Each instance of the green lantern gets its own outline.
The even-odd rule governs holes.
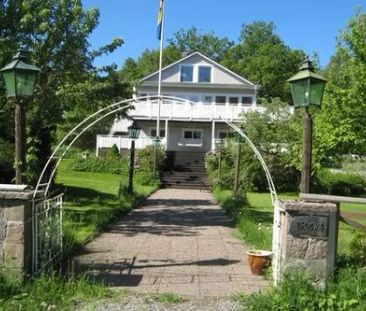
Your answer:
[[[314,105],[321,106],[325,87],[327,80],[323,77],[316,73],[314,67],[309,59],[305,59],[300,68],[300,71],[288,80],[290,84],[291,91],[293,100],[295,107],[309,107],[310,105]]]
[[[0,70],[2,73],[4,78],[7,96],[8,97],[25,97],[33,95],[34,88],[37,75],[40,71],[38,67],[28,63],[27,58],[27,51],[21,50],[17,52],[12,61]]]
[[[132,124],[132,126],[131,124],[128,128],[128,134],[130,139],[137,139],[139,137],[140,131],[141,130],[138,126],[134,120]]]

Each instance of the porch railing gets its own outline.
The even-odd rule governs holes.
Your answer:
[[[129,149],[131,145],[131,141],[132,140],[127,137],[112,135],[97,135],[96,150],[97,154],[96,154],[98,157],[99,153],[99,149],[104,148],[110,148],[114,145],[115,145],[120,149]],[[151,138],[139,138],[135,140],[135,148],[138,149],[142,149],[150,145],[153,145],[153,139]],[[162,145],[165,145],[165,139],[162,139],[161,142]]]
[[[165,119],[176,120],[195,120],[208,121],[224,119],[231,120],[240,120],[240,115],[244,112],[255,111],[259,111],[263,110],[263,107],[254,105],[227,105],[229,104],[222,105],[218,105],[214,103],[206,104],[200,102],[196,103],[185,101],[163,99],[161,104],[160,117]],[[157,100],[147,100],[145,101],[140,101],[135,104],[135,109],[130,111],[130,115],[135,118],[156,119],[158,112],[158,104]]]

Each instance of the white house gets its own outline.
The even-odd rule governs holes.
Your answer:
[[[167,151],[209,152],[215,149],[215,141],[233,135],[224,120],[239,121],[241,113],[252,110],[262,110],[256,104],[256,93],[258,86],[233,72],[198,52],[195,52],[162,69],[162,95],[167,96],[161,103],[160,116],[160,132],[161,142]],[[156,98],[158,91],[158,79],[159,73],[155,72],[141,80],[140,85],[136,88],[134,96],[136,99],[135,110],[131,110],[129,114],[137,123],[141,129],[140,137],[136,142],[136,148],[142,148],[153,143],[153,140],[156,136],[156,126],[158,111],[158,102]],[[125,120],[116,120],[109,135],[97,135],[97,154],[101,148],[108,148],[115,144],[121,149],[128,149],[130,144],[127,134],[127,128],[132,121]]]

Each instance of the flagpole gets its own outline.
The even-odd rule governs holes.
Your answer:
[[[161,94],[162,74],[162,69],[163,49],[164,30],[165,10],[165,1],[163,0],[162,3],[162,16],[161,27],[160,48],[159,68],[158,87],[158,111],[157,118],[156,135],[158,140],[160,140],[160,121],[161,101],[161,97],[160,99]]]

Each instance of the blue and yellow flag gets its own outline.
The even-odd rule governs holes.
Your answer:
[[[158,15],[157,30],[157,37],[160,41],[161,40],[162,30],[163,14],[164,14],[163,10],[164,4],[164,0],[160,0],[160,7]]]

